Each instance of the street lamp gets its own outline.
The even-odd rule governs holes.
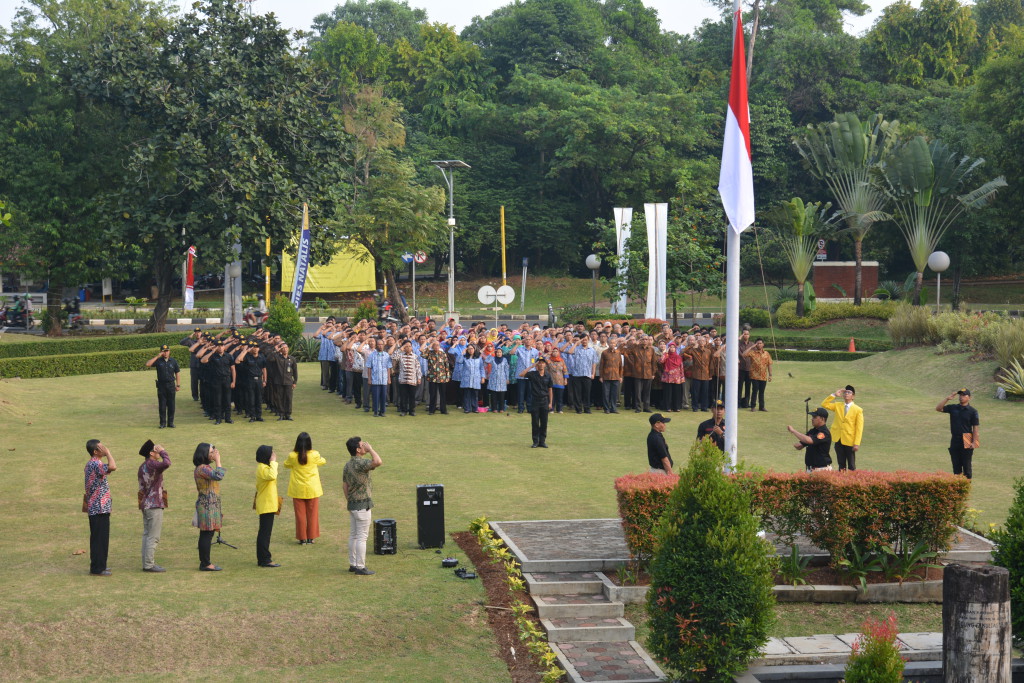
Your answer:
[[[448,310],[446,317],[450,316],[455,310],[455,296],[454,292],[455,282],[455,257],[454,234],[455,223],[454,212],[454,168],[471,169],[469,165],[460,160],[433,160],[432,164],[441,171],[447,185],[449,201],[449,212],[448,223],[450,230],[450,260],[449,267]]]
[[[595,254],[590,254],[586,259],[586,265],[592,272],[592,289],[593,307],[596,313],[596,284],[597,274],[601,264],[601,258]]]
[[[950,262],[949,255],[941,251],[936,251],[929,255],[927,263],[928,267],[936,273],[937,283],[937,298],[936,313],[938,314],[940,310],[940,299],[941,273],[948,269]]]

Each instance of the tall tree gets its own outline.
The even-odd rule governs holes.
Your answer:
[[[419,36],[419,25],[427,21],[427,13],[424,9],[410,7],[407,1],[398,2],[394,0],[349,0],[343,5],[338,5],[331,12],[317,15],[313,21],[313,29],[320,37],[324,37],[338,23],[350,23],[371,31],[377,35],[384,44],[391,46],[401,39],[416,44]]]
[[[235,259],[234,246],[241,245],[242,257],[261,258],[266,238],[279,245],[289,244],[295,232],[303,202],[309,203],[313,225],[320,225],[344,196],[342,164],[349,152],[340,116],[328,109],[331,90],[310,61],[294,56],[287,34],[272,15],[250,15],[237,0],[207,0],[165,32],[110,30],[98,44],[75,80],[79,92],[128,116],[147,120],[150,132],[132,142],[127,178],[110,194],[109,234],[134,260],[151,265],[159,297],[147,330],[162,330],[170,302],[172,279],[188,245],[195,244],[203,261],[219,266]],[[329,261],[337,236],[326,228],[314,230],[313,260]]]
[[[863,241],[874,224],[889,217],[885,212],[888,200],[887,196],[872,180],[872,169],[880,165],[895,144],[899,128],[898,121],[887,121],[879,114],[862,123],[854,113],[837,114],[832,122],[808,126],[803,133],[795,138],[794,142],[809,172],[828,186],[833,195],[846,226],[845,231],[854,238],[856,269],[854,303],[860,305],[862,298],[862,269]]]
[[[797,284],[796,315],[801,318],[804,314],[804,294],[805,284],[813,265],[817,250],[817,240],[825,234],[830,220],[827,215],[831,203],[811,202],[805,204],[801,198],[796,197],[780,204],[771,213],[772,222],[776,225],[782,246]]]
[[[917,272],[913,302],[917,305],[929,255],[933,252],[945,233],[965,211],[984,207],[994,198],[998,190],[1008,185],[1003,177],[997,177],[969,190],[976,173],[986,160],[956,155],[942,140],[934,140],[929,144],[923,136],[918,136],[896,148],[873,173],[877,181],[892,200],[895,207],[893,219],[904,236]]]

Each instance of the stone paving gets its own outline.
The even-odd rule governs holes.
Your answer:
[[[588,681],[630,681],[634,683],[645,681],[661,681],[661,677],[653,677],[649,657],[626,642],[594,642],[564,643],[557,645],[559,651],[575,670],[580,679]]]

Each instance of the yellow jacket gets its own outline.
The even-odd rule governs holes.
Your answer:
[[[307,464],[301,465],[298,460],[298,454],[294,451],[290,453],[284,465],[285,468],[292,470],[288,487],[287,495],[292,498],[309,499],[321,497],[323,493],[318,468],[327,462],[316,450],[312,450],[307,453]]]
[[[847,412],[845,408],[845,401],[837,399],[834,395],[830,395],[821,403],[821,407],[836,413],[831,431],[835,441],[847,446],[859,446],[861,442],[864,424],[863,409],[852,402]]]
[[[277,487],[278,467],[278,461],[271,461],[268,465],[261,463],[257,463],[256,474],[256,492],[255,507],[258,514],[277,513],[279,506],[278,491]]]

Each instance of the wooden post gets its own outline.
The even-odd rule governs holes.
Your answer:
[[[944,680],[960,683],[1010,683],[1012,658],[1009,590],[1009,572],[1006,568],[992,566],[972,567],[953,564],[945,568],[943,578],[943,662]]]

